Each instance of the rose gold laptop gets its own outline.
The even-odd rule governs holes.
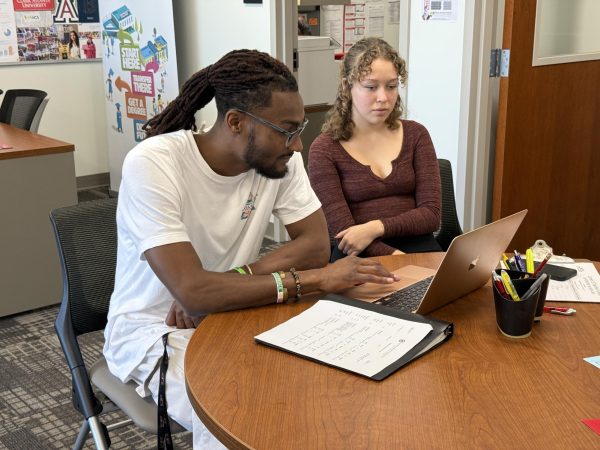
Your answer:
[[[406,266],[393,272],[400,275],[401,280],[391,285],[379,285],[367,283],[345,291],[342,295],[420,314],[427,314],[483,286],[490,278],[492,270],[496,268],[502,254],[507,248],[528,211],[524,210],[456,237],[449,247],[437,271],[419,266]]]

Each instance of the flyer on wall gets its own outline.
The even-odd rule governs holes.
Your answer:
[[[142,127],[146,121],[163,110],[178,95],[178,83],[172,1],[156,1],[149,7],[147,1],[133,0],[127,2],[111,0],[102,0],[100,4],[100,11],[102,34],[104,38],[103,75],[106,111],[111,189],[118,190],[121,178],[121,169],[126,153],[146,137]]]
[[[0,0],[0,62],[11,62],[18,61],[19,58],[17,48],[18,50],[17,42],[15,16],[13,4],[12,0]]]
[[[422,21],[444,21],[455,22],[457,19],[457,0],[423,0],[422,7]]]

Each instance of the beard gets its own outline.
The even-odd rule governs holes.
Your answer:
[[[275,164],[269,164],[264,156],[260,155],[258,149],[255,144],[255,135],[254,130],[251,130],[249,134],[248,141],[245,150],[245,162],[250,168],[255,170],[258,174],[271,179],[281,179],[287,174],[288,170],[287,163],[283,170],[278,170]]]

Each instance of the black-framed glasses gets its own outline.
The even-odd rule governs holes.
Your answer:
[[[303,122],[299,125],[297,129],[291,132],[284,129],[266,120],[244,110],[236,109],[236,110],[249,116],[261,123],[287,136],[286,147],[288,147],[293,143],[294,139],[302,133],[306,127],[308,123],[308,119],[305,118]]]

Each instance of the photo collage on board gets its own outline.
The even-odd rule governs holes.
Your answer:
[[[12,10],[5,3],[4,14],[14,14],[16,45],[15,59],[19,61],[44,61],[92,59],[101,58],[103,50],[103,39],[98,10],[98,0],[58,0],[32,1],[23,0],[14,3]]]

